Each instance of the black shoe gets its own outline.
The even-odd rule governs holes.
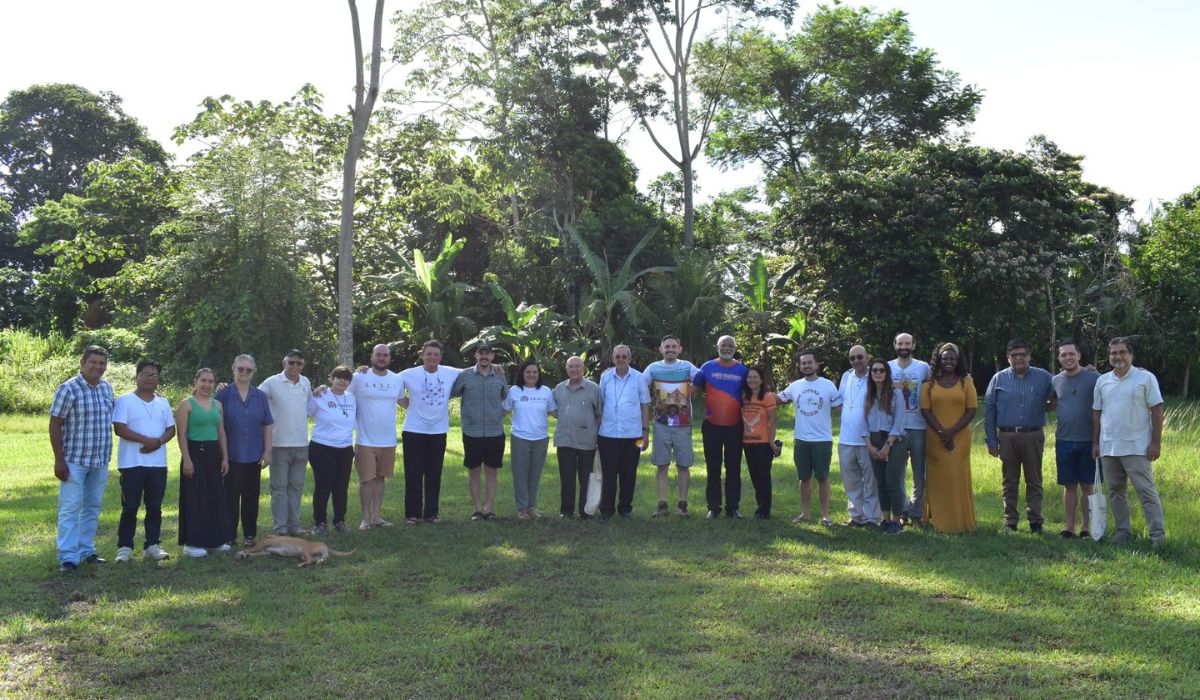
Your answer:
[[[707,514],[707,519],[716,519],[720,517],[720,510],[714,510],[710,509]]]
[[[100,564],[107,563],[107,560],[101,557],[98,554],[94,553],[86,557],[84,561],[91,564]]]
[[[580,513],[578,517],[579,517],[580,520],[584,520],[593,519],[595,516],[587,514],[585,511],[584,513]]]
[[[1008,524],[1006,523],[1003,528],[1007,531],[1015,532],[1018,530],[1018,526],[1015,524]]]
[[[68,573],[73,572],[77,570],[77,564],[73,562],[67,561],[63,561],[60,565],[58,569],[60,573]]]
[[[619,517],[625,519],[627,519],[631,517],[631,513],[618,513]]]
[[[1043,530],[1043,525],[1039,523],[1037,524],[1030,524],[1030,532],[1033,534],[1042,534]]]
[[[1071,539],[1075,537],[1074,531],[1064,529],[1059,533],[1062,538]]]
[[[766,513],[756,511],[754,514],[754,518],[761,520],[766,520],[770,519],[770,515]]]

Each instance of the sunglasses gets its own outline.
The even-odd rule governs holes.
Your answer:
[[[302,366],[305,364],[305,360],[287,360],[287,364],[290,366]]]
[[[866,355],[852,355],[848,358],[853,361],[856,360],[862,360],[866,359]]]
[[[246,367],[238,367],[235,371],[239,373],[250,373],[254,372],[254,368]]]
[[[883,368],[873,368],[870,370],[872,373],[885,374],[890,370]]]

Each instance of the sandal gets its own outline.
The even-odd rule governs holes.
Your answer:
[[[488,512],[483,514],[483,519],[486,521],[492,521],[497,519],[497,515],[493,512]]]
[[[810,519],[804,515],[797,515],[790,521],[793,523],[803,523],[808,521]]]
[[[826,527],[831,527],[833,526],[833,522],[827,517],[823,517],[821,520],[821,524]]]
[[[414,517],[410,517],[405,519],[405,524],[408,525],[417,525],[418,523],[418,519]]]

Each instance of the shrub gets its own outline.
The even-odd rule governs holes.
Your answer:
[[[125,328],[107,327],[95,329],[83,329],[77,332],[74,337],[74,349],[77,354],[81,354],[84,348],[91,345],[98,345],[108,350],[110,362],[136,363],[145,356],[146,342],[136,333]]]

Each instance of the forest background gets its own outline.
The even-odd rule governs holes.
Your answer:
[[[799,347],[814,347],[833,373],[855,341],[886,357],[898,329],[915,333],[921,353],[943,339],[960,343],[981,386],[1003,361],[1004,342],[1016,335],[1031,340],[1038,363],[1053,370],[1055,341],[1075,336],[1100,367],[1108,337],[1134,336],[1140,364],[1154,369],[1169,392],[1188,395],[1200,318],[1200,187],[1135,215],[1132,198],[1084,179],[1081,158],[1036,135],[1020,152],[971,145],[970,129],[987,87],[967,84],[916,41],[905,13],[832,4],[799,16],[793,1],[541,2],[436,0],[389,11],[383,63],[403,70],[403,84],[383,94],[365,136],[353,204],[354,358],[361,362],[375,342],[390,342],[398,367],[415,364],[415,349],[430,336],[446,343],[449,364],[469,363],[472,344],[486,339],[512,361],[535,355],[556,376],[566,355],[581,352],[597,370],[616,341],[633,345],[637,364],[653,359],[661,334],[679,335],[690,360],[705,360],[720,332],[737,335],[744,359],[767,363],[782,382]],[[118,363],[158,356],[176,383],[200,366],[224,367],[241,351],[271,360],[290,347],[305,348],[312,377],[322,378],[337,358],[338,203],[350,119],[310,86],[277,103],[214,95],[174,133],[175,147],[192,155],[177,161],[124,109],[119,95],[70,84],[37,84],[10,92],[0,107],[0,260],[0,410],[41,411],[50,385],[69,374],[78,347],[95,341],[113,349]],[[630,148],[633,135],[648,136],[676,166],[640,187]],[[758,166],[763,176],[756,185],[722,191],[720,171],[696,180],[699,159],[724,167]]]

